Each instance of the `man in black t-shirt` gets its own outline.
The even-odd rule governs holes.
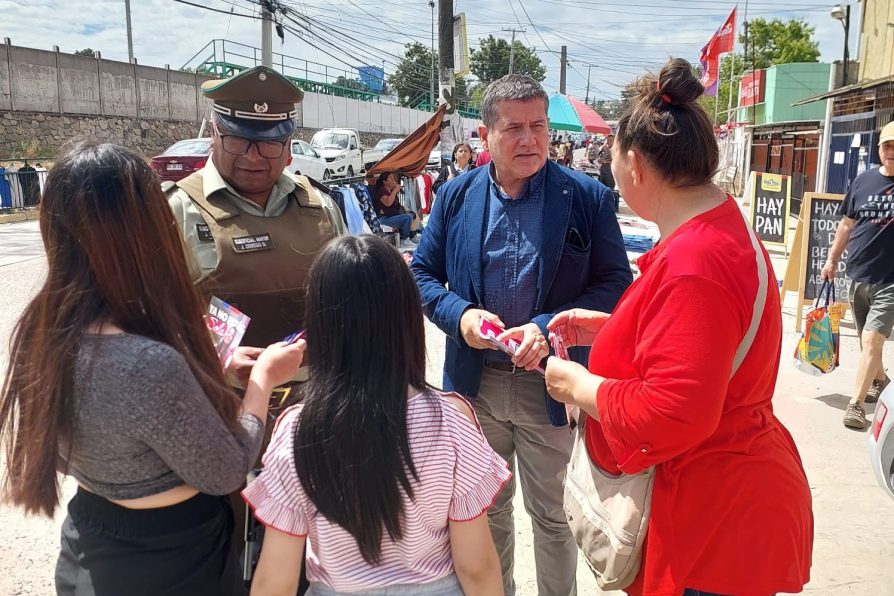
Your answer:
[[[832,280],[843,251],[848,250],[847,273],[852,281],[849,297],[861,341],[861,351],[854,394],[847,408],[843,422],[846,427],[864,429],[867,423],[863,403],[876,401],[884,388],[890,381],[886,375],[882,360],[883,347],[894,326],[894,124],[890,122],[881,131],[879,144],[880,168],[866,171],[855,179],[840,209],[841,219],[826,263],[821,273],[823,279]]]

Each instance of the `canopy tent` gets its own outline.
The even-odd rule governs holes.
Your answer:
[[[579,132],[583,131],[608,135],[612,132],[611,128],[599,114],[585,103],[581,101],[563,94],[556,93],[551,96],[549,100],[548,116],[550,121],[550,128],[564,131]]]

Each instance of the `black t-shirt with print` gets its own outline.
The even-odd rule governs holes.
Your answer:
[[[877,167],[862,174],[855,179],[841,206],[840,213],[856,221],[848,243],[847,274],[854,281],[878,284],[894,284],[894,213],[894,176],[883,176]]]

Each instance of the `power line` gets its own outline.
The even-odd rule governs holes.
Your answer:
[[[258,16],[234,12],[198,4],[185,0],[172,0],[175,2],[206,10],[228,15],[249,18],[256,20],[259,18]]]

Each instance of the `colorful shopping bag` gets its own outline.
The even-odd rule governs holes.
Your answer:
[[[833,371],[839,364],[840,342],[839,326],[842,314],[842,304],[836,301],[834,283],[827,280],[823,285],[818,295],[813,309],[808,312],[805,319],[804,331],[795,350],[795,366],[801,371],[815,376],[819,376]]]

